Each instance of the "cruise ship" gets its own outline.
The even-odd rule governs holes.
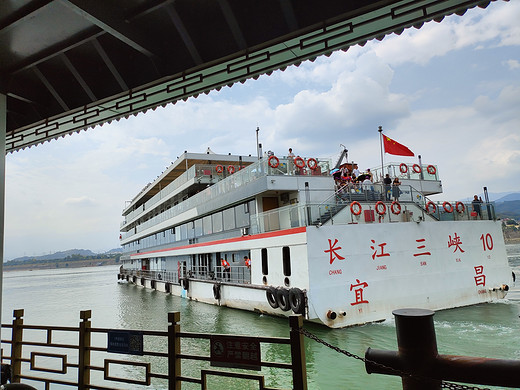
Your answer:
[[[391,318],[392,309],[412,307],[437,310],[488,302],[504,298],[514,278],[508,264],[500,221],[495,217],[493,202],[475,203],[453,200],[439,202],[431,199],[432,195],[443,193],[437,166],[399,162],[385,164],[370,170],[371,182],[358,183],[344,178],[357,167],[344,149],[336,162],[326,158],[275,155],[243,156],[213,153],[209,148],[206,153],[184,153],[153,181],[147,185],[124,207],[120,238],[123,251],[118,281],[206,303],[278,316],[301,314],[307,320],[338,328]],[[397,189],[382,180],[387,174],[401,182]]]

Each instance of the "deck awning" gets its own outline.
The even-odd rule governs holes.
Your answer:
[[[455,13],[462,14],[469,8],[477,6],[486,7],[490,1],[438,0],[404,0],[400,1],[334,0],[315,1],[305,0],[226,0],[204,1],[181,0],[3,0],[0,5],[0,95],[6,96],[6,107],[0,111],[1,119],[6,121],[6,151],[11,152],[178,101],[253,78],[340,50],[394,33],[400,34],[405,28],[418,27],[429,20],[441,21],[444,16]]]

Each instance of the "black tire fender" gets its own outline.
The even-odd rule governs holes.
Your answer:
[[[188,290],[189,288],[189,282],[188,278],[184,278],[182,281],[182,285],[183,289]]]
[[[283,288],[278,288],[276,291],[276,300],[280,309],[284,311],[289,311],[291,308],[289,301],[289,292],[287,289]]]
[[[266,291],[266,297],[269,304],[273,309],[275,309],[279,307],[276,296],[276,289],[273,287],[269,287]]]
[[[304,314],[305,310],[305,295],[300,289],[296,288],[291,288],[289,291],[289,296],[288,298],[291,310],[296,314]]]
[[[221,294],[221,288],[220,284],[216,283],[213,286],[213,293],[214,297],[216,300],[220,300]]]

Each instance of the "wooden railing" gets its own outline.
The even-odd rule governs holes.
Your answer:
[[[302,315],[294,315],[289,318],[290,338],[228,335],[188,332],[180,332],[180,312],[168,312],[168,331],[92,328],[90,310],[80,312],[80,322],[78,327],[27,325],[23,321],[24,309],[14,310],[12,324],[1,324],[4,330],[11,328],[11,339],[2,339],[2,363],[11,363],[11,383],[44,384],[46,390],[51,389],[51,385],[61,385],[81,389],[97,389],[104,390],[121,389],[123,383],[130,385],[132,389],[158,384],[171,390],[180,390],[183,382],[198,383],[202,389],[206,389],[208,378],[224,376],[258,383],[259,389],[275,389],[264,386],[265,378],[259,373],[251,374],[234,368],[241,368],[259,371],[263,367],[292,371],[292,389],[307,390],[303,336],[300,331],[303,325]],[[290,362],[274,362],[261,360],[261,349],[250,348],[264,343],[286,345],[290,347],[287,352]],[[207,369],[207,363],[201,365],[199,377],[186,374],[182,368],[182,362],[187,360],[209,362],[210,366],[229,367],[234,371]],[[190,339],[207,340],[209,344],[203,341],[198,354],[181,349],[181,340],[188,345]],[[240,345],[247,346],[240,356]],[[118,359],[110,358],[116,355]]]

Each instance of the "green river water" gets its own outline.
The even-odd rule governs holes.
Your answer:
[[[92,309],[92,326],[106,328],[167,330],[167,312],[181,311],[181,330],[185,331],[287,337],[289,333],[288,320],[195,302],[123,283],[117,281],[117,265],[91,268],[6,272],[4,276],[2,323],[11,323],[13,309],[23,308],[25,324],[78,326],[80,310]],[[490,357],[505,359],[520,359],[520,338],[518,334],[520,322],[520,280],[504,300],[498,302],[436,312],[434,319],[439,353],[445,354]],[[346,356],[306,338],[305,348],[309,389],[402,389],[400,378],[366,373],[363,362]],[[305,324],[305,328],[329,343],[362,357],[367,348],[397,350],[394,319],[389,319],[384,322],[342,329],[331,329],[315,324]],[[291,382],[289,372],[265,367],[261,372],[266,378],[266,386],[290,388]],[[262,344],[263,361],[288,361],[289,347]],[[210,384],[212,389],[257,389],[251,382],[219,379]],[[511,266],[520,277],[520,245],[508,245],[507,249]],[[210,368],[206,363],[186,361],[183,365],[184,374],[196,376],[201,367]],[[191,340],[183,345],[190,353],[209,354],[204,344]],[[145,341],[145,349],[165,350],[163,341]],[[165,382],[155,381],[149,389],[167,389]],[[129,368],[119,370],[118,375],[126,376],[138,375]],[[140,387],[121,383],[120,388],[129,389]],[[192,384],[183,384],[183,389],[201,388]],[[164,359],[151,364],[165,365]],[[44,389],[43,385],[31,383],[35,387]],[[4,329],[2,333],[4,339],[8,330]],[[135,358],[124,354],[125,359]],[[143,362],[148,359],[135,357]]]

